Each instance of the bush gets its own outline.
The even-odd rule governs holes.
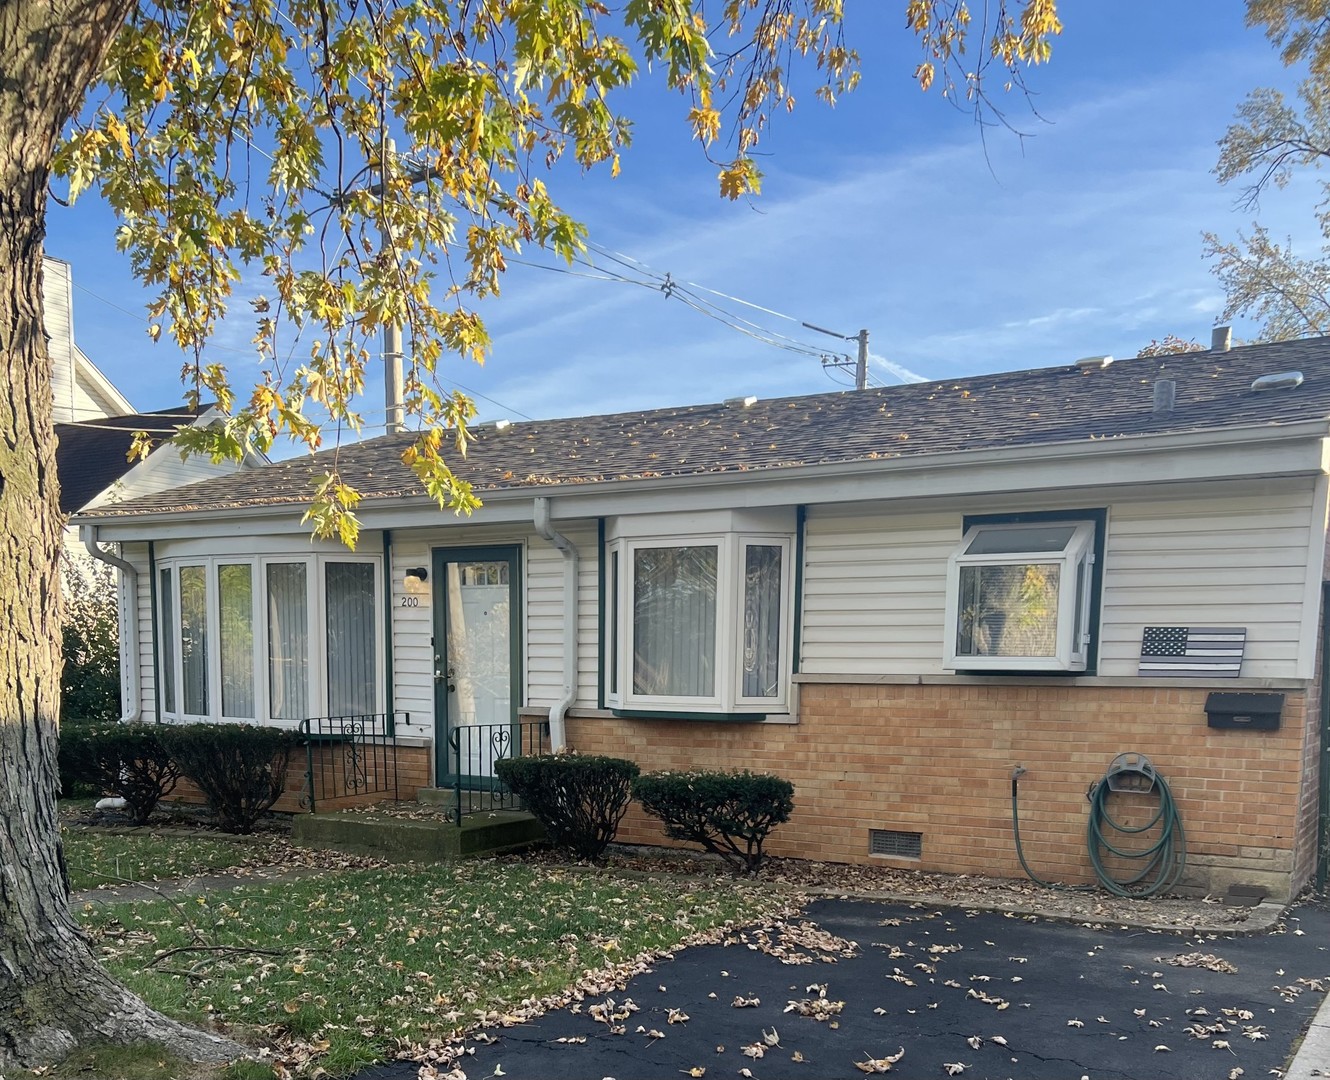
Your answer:
[[[72,724],[61,728],[59,754],[62,789],[71,792],[81,787],[92,787],[97,793],[108,793],[124,798],[135,825],[145,824],[161,799],[175,788],[180,776],[180,770],[158,736],[159,726],[146,724]]]
[[[121,714],[117,600],[114,572],[111,566],[63,551],[61,557],[61,577],[65,608],[62,623],[61,725],[76,721],[114,722]]]
[[[635,762],[611,757],[560,754],[553,756],[520,757],[495,761],[495,771],[498,778],[523,800],[530,811],[545,827],[553,844],[586,859],[599,859],[614,836],[630,801],[632,784],[640,771]]]
[[[57,797],[62,798],[86,798],[102,794],[99,784],[90,778],[85,757],[81,749],[82,741],[88,733],[100,726],[87,721],[77,720],[62,720],[59,725],[58,740],[58,782]]]
[[[162,741],[185,777],[196,785],[204,795],[219,827],[225,832],[249,834],[261,816],[267,812],[282,794],[292,752],[304,742],[302,736],[291,730],[243,724],[220,723],[212,724],[165,725],[160,728]]]
[[[757,873],[763,857],[763,843],[772,829],[789,818],[793,808],[793,783],[770,774],[693,771],[647,774],[634,781],[633,794],[647,813],[662,820],[667,837],[697,844],[718,855],[737,872]]]

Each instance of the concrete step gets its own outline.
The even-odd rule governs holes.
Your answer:
[[[299,845],[369,855],[393,861],[439,862],[523,850],[545,841],[545,830],[533,816],[523,811],[504,810],[478,813],[463,818],[461,826],[443,819],[417,820],[374,811],[299,815],[293,819],[292,840]]]

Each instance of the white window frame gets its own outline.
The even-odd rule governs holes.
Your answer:
[[[328,696],[326,647],[327,631],[324,565],[333,562],[368,564],[374,566],[375,712],[382,713],[386,708],[383,591],[385,587],[382,556],[285,554],[253,555],[183,555],[156,560],[157,583],[163,571],[170,574],[175,620],[166,609],[160,591],[157,600],[158,639],[154,643],[158,668],[166,668],[164,644],[169,633],[172,637],[175,710],[168,710],[164,695],[161,700],[162,720],[177,723],[203,722],[256,723],[270,726],[297,727],[300,720],[327,716]],[[268,646],[267,591],[267,566],[275,564],[303,564],[306,568],[306,609],[308,614],[309,640],[308,702],[311,716],[294,720],[272,719]],[[222,713],[221,674],[220,588],[219,569],[223,565],[249,565],[252,569],[254,696],[256,717],[230,717]],[[204,566],[208,645],[208,712],[204,714],[184,713],[183,648],[180,632],[180,567]]]
[[[793,537],[785,533],[766,534],[748,531],[615,538],[606,543],[604,612],[605,698],[607,706],[624,710],[669,713],[763,714],[789,711],[793,640]],[[716,622],[714,667],[715,693],[709,696],[646,695],[633,691],[634,633],[634,574],[636,550],[710,546],[717,548]],[[745,557],[748,546],[777,546],[781,552],[779,663],[780,681],[776,697],[743,696],[742,691],[742,666]]]
[[[944,667],[950,670],[1019,672],[1026,671],[1086,671],[1092,638],[1090,621],[1095,555],[1095,521],[1070,518],[1035,522],[983,523],[972,525],[948,559],[947,590],[944,631]],[[958,652],[960,633],[960,575],[963,567],[990,566],[1019,566],[1032,564],[1059,565],[1056,648],[1053,656],[982,656]],[[1073,529],[1072,534],[1061,551],[1011,552],[972,554],[965,553],[980,533],[1025,530],[1041,526]],[[1079,617],[1076,609],[1078,593],[1082,599]]]

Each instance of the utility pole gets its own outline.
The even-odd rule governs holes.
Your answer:
[[[385,399],[386,431],[391,434],[405,431],[403,379],[403,362],[400,325],[395,322],[384,324],[382,350],[385,369]]]
[[[861,329],[857,335],[844,335],[804,321],[802,327],[845,341],[857,341],[858,345],[857,359],[854,365],[856,390],[863,390],[867,388],[868,365],[868,347],[869,333],[868,329]],[[848,356],[833,359],[823,356],[823,365],[848,369],[850,362]]]

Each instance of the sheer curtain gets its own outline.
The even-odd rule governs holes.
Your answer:
[[[248,564],[223,564],[218,567],[222,716],[252,720],[255,716],[253,580],[252,566]]]
[[[270,712],[271,718],[297,721],[309,718],[309,658],[307,572],[304,563],[271,563],[266,566],[266,590],[267,594]]]
[[[207,715],[209,711],[206,568],[202,566],[183,566],[179,568],[183,712],[192,715]]]
[[[163,710],[168,713],[174,713],[176,709],[176,615],[174,597],[174,578],[171,568],[164,568],[159,571],[159,584],[162,634],[161,639],[161,672],[163,687]]]
[[[641,548],[634,549],[633,692],[640,695],[680,697],[714,697],[717,608],[717,577],[718,549],[714,544],[679,547]]]
[[[780,657],[782,549],[779,545],[747,544],[744,549],[744,584],[741,697],[770,698],[778,696],[780,687]]]
[[[365,715],[375,713],[377,703],[374,565],[365,563],[331,562],[325,565],[327,629],[327,667],[329,716]]]

